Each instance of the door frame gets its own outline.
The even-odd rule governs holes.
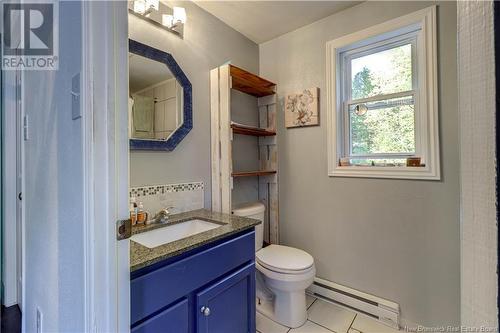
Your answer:
[[[495,58],[495,46],[498,51],[498,35],[495,31],[496,19],[495,9],[496,3],[489,1],[476,1],[457,1],[458,61],[458,85],[460,168],[461,278],[461,325],[467,327],[498,327],[498,306],[500,302],[498,298],[499,277],[498,272],[498,230],[498,164],[497,160],[499,133],[495,125],[499,120],[497,110],[499,106],[498,83],[498,58]]]
[[[2,135],[1,157],[2,161],[2,196],[1,200],[2,210],[1,214],[2,224],[2,267],[2,281],[3,295],[2,304],[8,307],[17,304],[23,313],[24,283],[22,279],[24,269],[23,263],[24,249],[24,221],[23,216],[24,206],[18,202],[18,194],[24,190],[24,182],[18,180],[19,168],[24,169],[22,129],[23,108],[22,101],[22,83],[23,71],[19,70],[2,71],[1,77],[2,83],[1,101],[2,119],[1,131]]]
[[[17,203],[15,199],[17,190],[17,175],[12,177],[13,174],[17,174],[17,127],[15,74],[14,70],[7,72],[3,72],[2,79],[2,94],[1,101],[2,117],[1,121],[2,125],[2,145],[1,149],[2,153],[2,192],[1,196],[2,204],[2,280],[2,305],[9,306],[17,303],[17,297],[13,297],[17,293],[15,286],[11,283],[15,273],[16,261],[9,262],[16,248],[16,235],[10,223],[17,220]],[[8,234],[10,242],[4,241]]]
[[[500,220],[499,189],[500,190],[500,146],[500,4],[495,1],[494,0],[493,5],[494,42],[495,82],[495,103],[496,101],[495,109],[496,119],[495,143],[496,171],[496,199],[497,239],[497,315],[497,324],[500,324],[500,228],[498,224]]]
[[[128,204],[129,160],[128,123],[128,36],[128,18],[127,1],[82,1],[82,46],[81,103],[83,111],[84,195],[84,215],[85,227],[84,231],[85,285],[85,332],[128,332],[130,328],[130,289],[129,240],[116,241],[116,221],[129,218]]]

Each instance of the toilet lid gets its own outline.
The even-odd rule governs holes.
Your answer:
[[[273,271],[279,272],[298,273],[308,269],[314,264],[314,260],[312,256],[305,251],[291,247],[278,245],[270,245],[264,248],[263,248],[256,253],[257,262],[263,266]]]

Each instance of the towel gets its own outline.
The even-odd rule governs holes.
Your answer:
[[[138,95],[133,96],[134,101],[133,106],[133,115],[134,137],[137,138],[154,138],[154,99],[150,97]]]
[[[128,111],[129,129],[129,138],[133,138],[133,107],[134,101],[132,97],[129,97],[128,107]]]

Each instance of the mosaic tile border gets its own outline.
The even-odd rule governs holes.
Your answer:
[[[169,193],[190,191],[203,190],[204,188],[204,182],[193,182],[191,183],[170,184],[162,185],[145,186],[139,187],[134,187],[130,189],[129,193],[129,197],[143,197],[153,195]]]

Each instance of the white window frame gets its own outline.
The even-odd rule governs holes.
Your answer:
[[[328,175],[344,177],[385,178],[410,179],[440,180],[440,175],[437,76],[437,48],[436,5],[424,9],[331,41],[326,44],[328,139]],[[349,157],[349,133],[345,133],[346,123],[345,110],[346,106],[344,99],[346,89],[340,84],[342,75],[351,75],[342,70],[341,66],[342,62],[341,55],[348,55],[350,50],[362,48],[366,46],[373,47],[376,43],[403,35],[411,36],[416,35],[415,42],[416,48],[412,47],[413,71],[413,88],[412,92],[415,99],[415,156],[421,157],[425,167],[388,166],[339,166],[339,159],[343,157]],[[402,93],[385,95],[389,97],[394,97]],[[418,30],[418,34],[413,33]]]

